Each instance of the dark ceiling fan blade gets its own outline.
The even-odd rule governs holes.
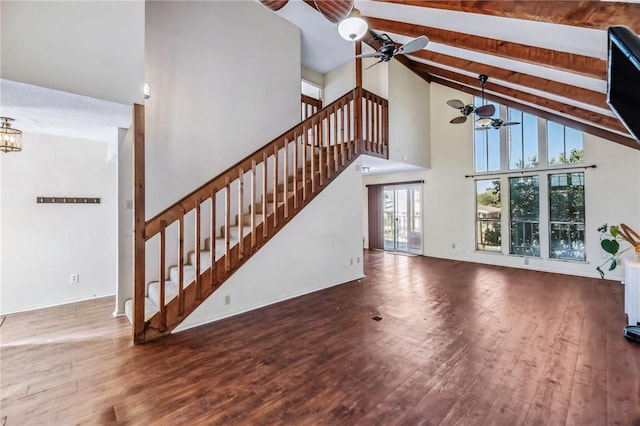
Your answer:
[[[494,115],[495,113],[495,106],[491,104],[487,104],[476,108],[474,113],[480,117],[490,117]]]
[[[522,124],[519,122],[505,122],[500,125],[505,126],[509,126]]]
[[[493,127],[475,127],[474,130],[479,131],[488,130],[492,128]]]
[[[375,63],[371,65],[364,69],[367,70],[382,62],[384,62],[384,58],[382,59],[379,60],[381,61],[375,62]]]
[[[450,123],[455,124],[459,124],[463,123],[467,121],[467,116],[458,116],[451,120]]]
[[[455,99],[453,100],[449,100],[445,103],[453,108],[458,109],[464,108],[465,106],[465,104],[460,100]]]
[[[365,53],[354,56],[357,58],[371,58],[375,57],[377,58],[385,56],[382,53],[378,52],[372,52],[368,53]]]
[[[421,36],[409,41],[398,49],[395,54],[405,54],[415,52],[420,50],[427,46],[429,39],[423,35]]]

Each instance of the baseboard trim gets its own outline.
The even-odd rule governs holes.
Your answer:
[[[347,284],[361,279],[365,277],[364,273],[359,275],[343,280],[328,283],[315,288],[293,293],[258,305],[254,307],[243,308],[236,312],[231,313],[209,320],[205,321],[182,328],[178,327],[171,332],[173,333],[178,333],[209,324],[259,309],[302,296],[326,289],[335,286]]]
[[[81,302],[110,297],[115,297],[115,293],[110,293],[112,294],[101,295],[69,301],[40,306],[23,309],[7,312],[0,312],[0,315],[7,315],[19,313],[35,311],[37,310],[68,305]]]

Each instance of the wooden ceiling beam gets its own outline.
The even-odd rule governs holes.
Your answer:
[[[527,20],[605,30],[610,26],[619,25],[625,25],[640,34],[640,4],[627,2],[591,1],[508,1],[500,0],[486,1],[472,0],[450,1],[428,0],[376,0],[383,2],[438,9],[464,12]]]
[[[554,68],[603,80],[606,80],[606,60],[586,56],[563,52],[483,37],[442,29],[371,17],[366,17],[370,27],[382,32],[390,32],[411,37],[426,35],[431,41],[464,49]]]
[[[487,90],[524,102],[535,105],[580,119],[590,123],[604,127],[608,129],[620,131],[626,133],[626,129],[616,118],[580,108],[557,101],[513,89],[496,84],[489,80],[485,86]],[[478,85],[477,79],[473,77],[414,61],[412,64],[414,71],[424,72],[430,74],[432,78],[436,76],[451,80],[473,87]]]
[[[485,98],[505,106],[512,107],[524,112],[529,113],[548,120],[603,138],[640,151],[640,144],[630,137],[626,137],[614,132],[595,126],[564,116],[559,115],[505,98],[493,94],[485,93]],[[430,76],[431,81],[456,90],[476,96],[480,96],[482,92],[478,89],[432,75]]]
[[[515,84],[546,92],[578,101],[598,107],[608,109],[606,102],[606,94],[590,90],[527,74],[517,72],[472,61],[427,50],[422,50],[409,54],[411,56],[432,62],[463,70],[477,74],[485,74],[492,78],[506,81]]]

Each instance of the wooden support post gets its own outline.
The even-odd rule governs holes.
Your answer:
[[[216,211],[216,200],[217,188],[213,187],[211,191],[211,198],[212,202],[211,207],[211,221],[210,244],[209,248],[210,250],[210,260],[211,264],[210,269],[211,272],[210,277],[210,285],[211,289],[215,289],[216,277]]]
[[[238,258],[243,260],[244,254],[244,227],[243,214],[244,210],[243,206],[244,200],[244,172],[243,168],[240,168],[238,178],[239,182],[238,191],[238,219],[237,223],[238,229]]]
[[[255,212],[256,206],[256,161],[252,159],[251,170],[251,194],[250,198],[251,212],[251,245],[252,253],[256,245],[256,216]]]
[[[179,218],[179,260],[178,264],[179,270],[179,291],[178,295],[179,299],[179,314],[181,317],[184,313],[184,309],[185,305],[184,300],[184,211]]]
[[[284,215],[285,219],[289,217],[289,202],[288,198],[289,188],[289,173],[288,168],[289,160],[288,158],[289,142],[288,138],[285,138],[284,153],[283,176],[284,174],[284,210],[285,208]]]
[[[195,270],[196,299],[197,300],[201,300],[202,296],[201,285],[201,279],[200,275],[202,271],[201,264],[201,247],[200,243],[201,235],[201,201],[199,197],[196,197],[195,204],[196,202],[195,209],[195,255],[196,259]]]
[[[263,151],[263,157],[262,161],[263,165],[262,182],[262,202],[263,224],[263,236],[265,239],[268,235],[267,216],[267,188],[268,172],[267,168],[268,160],[268,156],[266,151]]]
[[[161,220],[160,225],[161,228],[160,233],[160,248],[159,271],[159,295],[160,331],[164,331],[166,328],[166,315],[165,294],[166,290],[165,286],[166,276],[165,278],[166,260],[166,222]]]
[[[146,241],[145,232],[145,111],[143,105],[135,104],[133,108],[133,122],[132,126],[134,130],[133,142],[134,194],[134,271],[133,280],[134,284],[133,299],[133,325],[132,329],[134,344],[145,342],[145,245]]]
[[[227,176],[225,184],[225,236],[225,268],[226,272],[229,272],[231,268],[230,259],[230,225],[231,205],[230,182],[230,178]]]

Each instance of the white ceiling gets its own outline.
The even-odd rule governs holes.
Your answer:
[[[118,128],[126,128],[130,126],[132,113],[131,106],[70,93],[3,79],[0,79],[0,115],[15,118],[14,127],[25,132],[30,132],[63,136],[87,140],[107,142],[112,143],[117,140]]]
[[[306,4],[301,0],[291,0],[276,13],[301,29],[301,56],[302,64],[308,68],[324,74],[335,69],[353,59],[355,50],[354,43],[345,40],[338,35],[337,24],[333,24],[319,12]]]

